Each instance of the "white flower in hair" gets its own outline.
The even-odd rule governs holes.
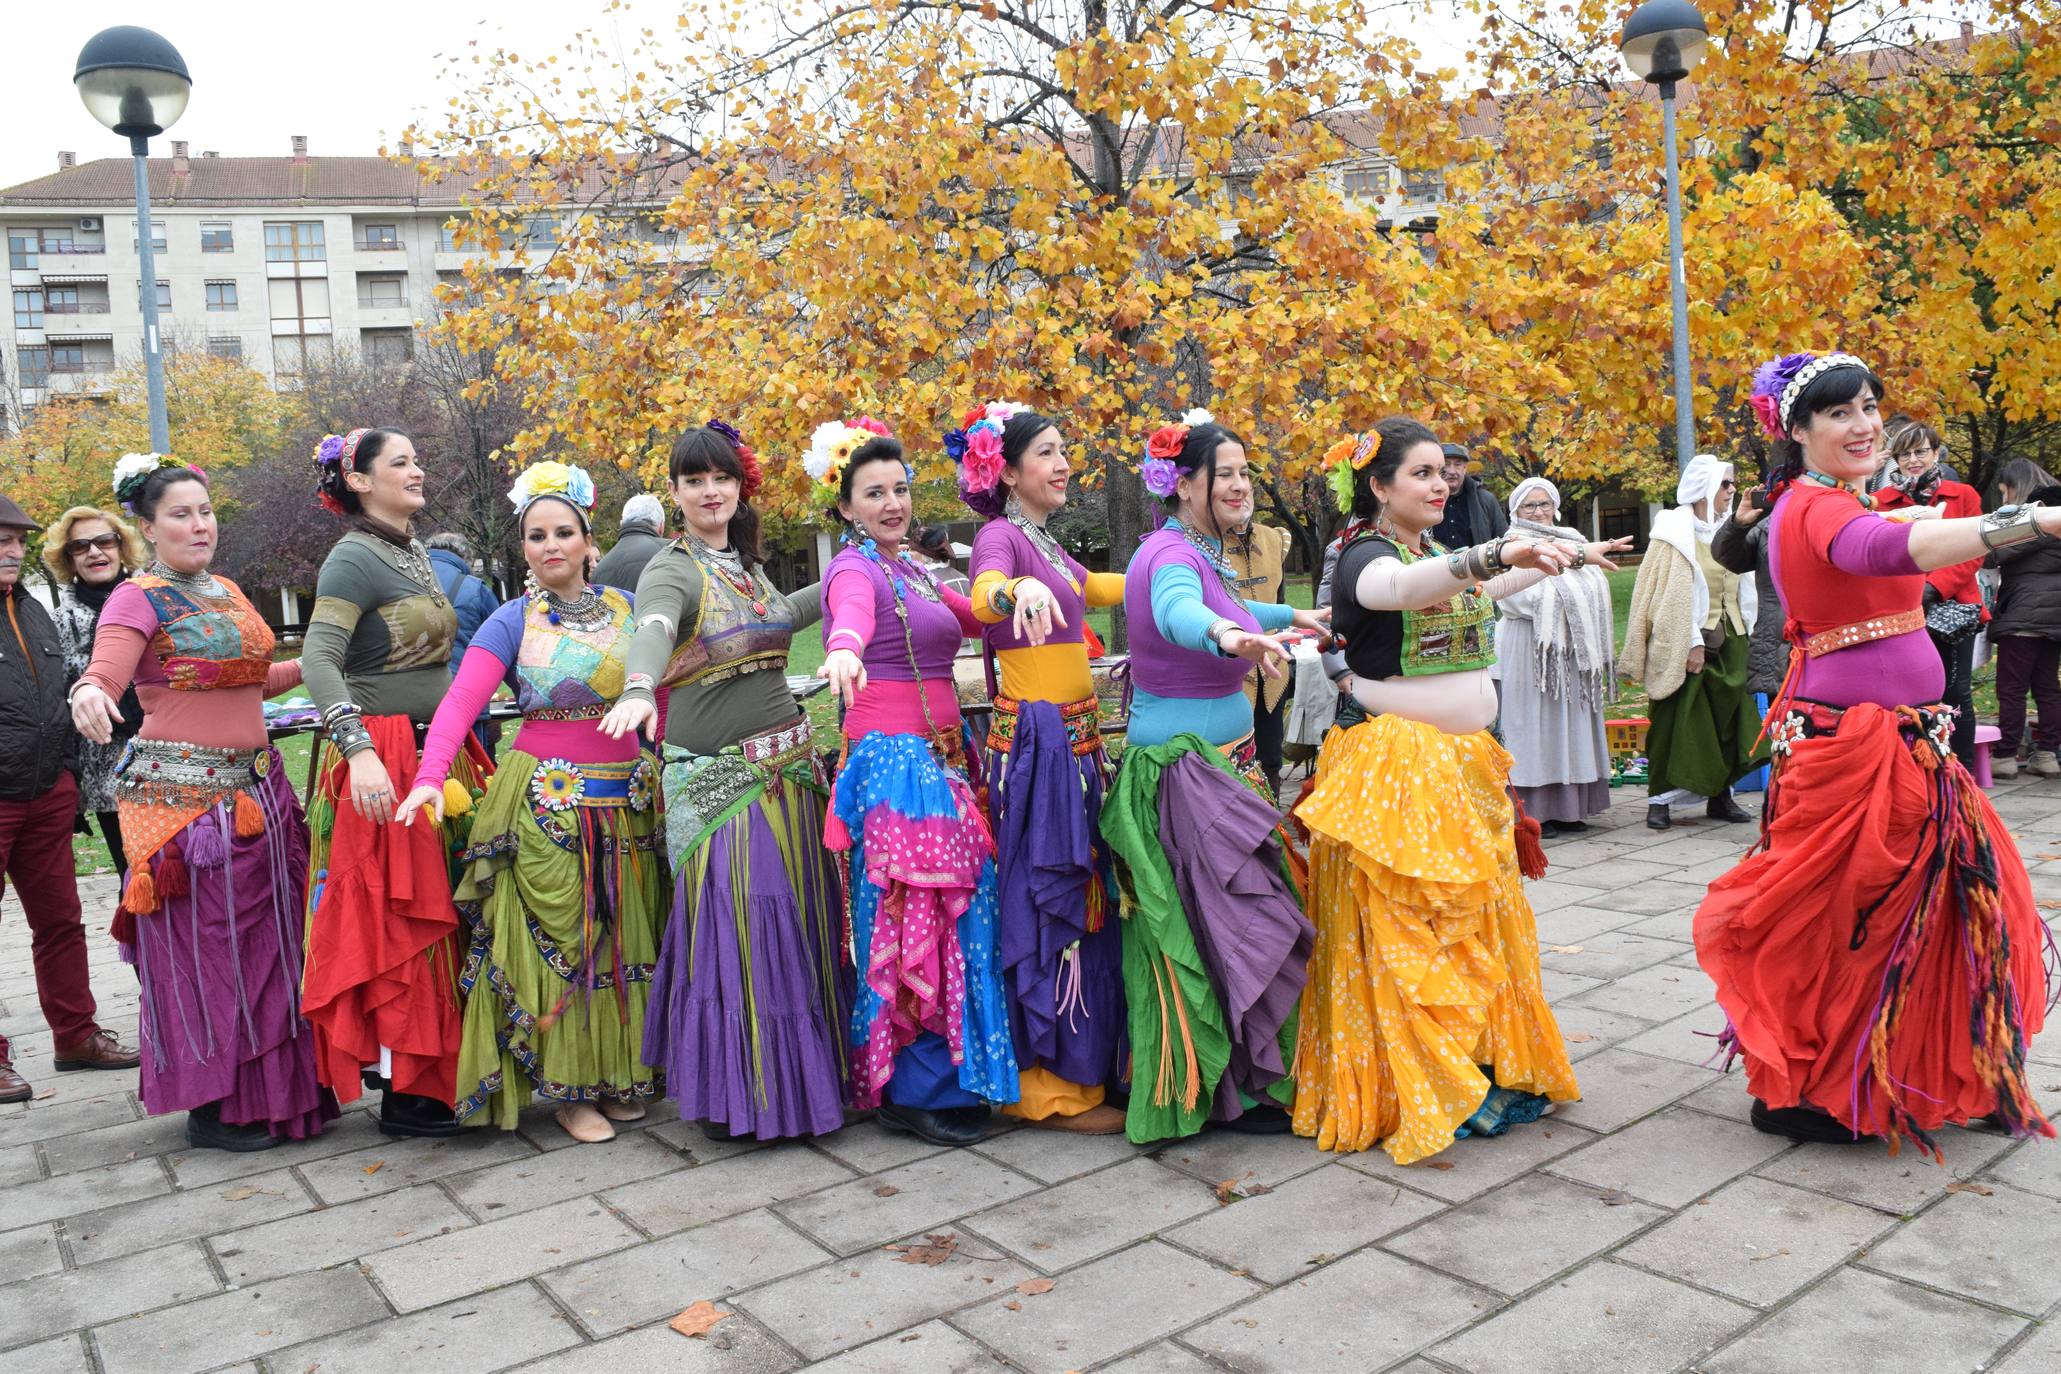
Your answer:
[[[115,466],[113,474],[113,486],[118,492],[129,482],[139,477],[146,476],[161,466],[164,460],[163,455],[152,453],[144,454],[130,453],[124,455]]]
[[[1188,410],[1181,418],[1181,423],[1191,428],[1214,423],[1214,416],[1207,410],[1199,407]]]
[[[822,482],[830,471],[835,460],[835,450],[843,439],[847,428],[841,421],[828,421],[816,427],[802,462],[805,471],[813,481]]]

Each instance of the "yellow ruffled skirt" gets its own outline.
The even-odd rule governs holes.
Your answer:
[[[1415,1162],[1443,1150],[1495,1086],[1568,1102],[1579,1096],[1565,1046],[1541,988],[1535,918],[1523,888],[1514,846],[1509,756],[1487,731],[1457,737],[1400,716],[1384,716],[1332,732],[1322,746],[1314,788],[1295,811],[1312,836],[1310,916],[1317,932],[1303,999],[1295,1069],[1294,1131],[1330,1151],[1362,1151],[1378,1143],[1400,1164]]]

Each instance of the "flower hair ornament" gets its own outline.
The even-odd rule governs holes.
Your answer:
[[[853,453],[875,436],[892,437],[892,432],[884,423],[870,416],[863,416],[854,421],[829,421],[818,426],[812,434],[809,447],[802,459],[803,468],[813,482],[834,489],[840,486],[843,472]]]
[[[739,430],[725,420],[711,418],[706,427],[723,437],[735,451],[743,474],[740,487],[740,500],[747,502],[752,500],[763,485],[763,470],[755,451],[745,443]]]
[[[1195,408],[1186,412],[1178,422],[1164,425],[1149,436],[1146,447],[1146,456],[1141,466],[1141,476],[1145,489],[1156,497],[1163,499],[1174,494],[1181,471],[1177,461],[1193,428],[1214,423],[1214,416],[1207,409]]]
[[[1821,355],[1799,351],[1762,363],[1753,376],[1750,404],[1767,436],[1776,439],[1786,437],[1797,400],[1811,383],[1830,371],[1849,367],[1868,370],[1867,362],[1853,355],[1837,352]]]
[[[1378,430],[1369,430],[1361,434],[1345,437],[1328,448],[1322,458],[1322,464],[1329,469],[1329,482],[1338,511],[1343,514],[1351,514],[1355,474],[1373,461],[1380,451],[1382,440]]]
[[[1029,411],[1030,407],[1017,402],[996,401],[975,406],[964,414],[961,426],[945,435],[943,444],[946,454],[960,467],[960,483],[963,493],[985,493],[995,490],[1005,465],[1002,438],[1006,423],[1015,416]]]
[[[316,446],[311,456],[318,469],[318,499],[325,509],[340,517],[348,514],[335,493],[323,484],[323,477],[334,474],[337,486],[342,486],[341,476],[355,471],[355,459],[360,442],[371,432],[368,427],[351,429],[346,435],[327,434]]]
[[[507,497],[515,507],[518,525],[534,501],[547,497],[563,500],[575,508],[584,531],[588,526],[588,515],[595,503],[596,491],[592,479],[581,467],[547,459],[532,465],[519,474]]]
[[[144,454],[128,453],[115,464],[112,476],[113,493],[126,513],[135,515],[134,502],[151,474],[162,469],[183,469],[204,478],[205,474],[199,466],[187,463],[169,455],[153,453]]]

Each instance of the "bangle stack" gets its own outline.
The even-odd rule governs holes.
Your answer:
[[[1482,581],[1505,569],[1502,554],[1503,540],[1475,545],[1447,555],[1448,572],[1457,579],[1470,583]]]
[[[322,715],[322,723],[331,740],[342,754],[348,756],[371,746],[369,732],[363,723],[361,709],[354,703],[347,700],[328,708]]]
[[[1014,612],[1015,602],[1008,589],[1009,585],[1007,581],[997,581],[990,592],[990,606],[998,615],[1009,615]]]

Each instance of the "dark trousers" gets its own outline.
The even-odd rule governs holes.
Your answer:
[[[2007,636],[1996,640],[1998,709],[2000,738],[1995,747],[2000,756],[2015,757],[2025,733],[2028,692],[2038,706],[2037,727],[2032,734],[2033,749],[2061,753],[2061,642],[2026,636]]]
[[[1277,792],[1283,764],[1283,751],[1285,731],[1285,710],[1289,695],[1286,691],[1273,710],[1266,710],[1263,691],[1254,703],[1254,738],[1257,757],[1269,785]]]
[[[1973,756],[1976,721],[1972,700],[1974,636],[1969,635],[1956,644],[1946,643],[1936,636],[1932,637],[1945,671],[1945,686],[1941,696],[1942,704],[1958,708],[1950,746],[1955,756],[1966,764]]]
[[[120,826],[119,813],[115,811],[99,811],[94,813],[99,825],[103,841],[109,852],[118,882],[125,879],[127,870],[126,856]]]
[[[59,1050],[75,1047],[97,1032],[96,1007],[89,983],[87,943],[76,882],[71,840],[77,805],[76,780],[67,771],[56,785],[31,802],[0,801],[0,868],[20,899],[31,931],[33,963],[41,1008]],[[11,1062],[11,1050],[5,1037],[0,1035],[0,1062]]]

